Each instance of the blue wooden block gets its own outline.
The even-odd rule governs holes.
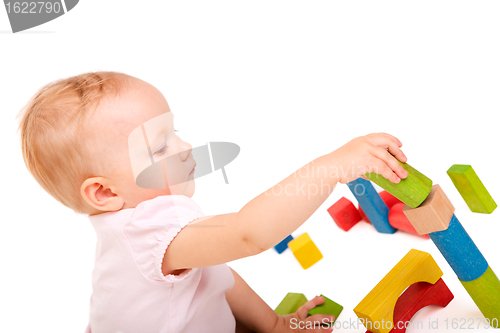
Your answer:
[[[274,246],[275,250],[280,254],[288,248],[288,242],[292,240],[294,240],[293,239],[292,235],[289,235],[283,240],[281,242]]]
[[[360,178],[346,184],[349,188],[356,198],[365,214],[378,232],[392,234],[398,230],[391,226],[388,219],[389,209],[375,189],[370,181]]]
[[[448,229],[428,234],[456,274],[460,281],[468,282],[477,279],[485,273],[488,267],[488,264],[484,257],[465,230],[454,214],[449,225]]]

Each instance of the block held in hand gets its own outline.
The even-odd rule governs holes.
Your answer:
[[[407,178],[403,179],[398,183],[393,183],[384,177],[373,172],[363,175],[400,200],[412,208],[416,208],[424,201],[431,191],[433,181],[412,167],[407,163],[402,163],[398,161],[403,168],[408,172]]]

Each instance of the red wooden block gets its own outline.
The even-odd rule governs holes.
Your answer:
[[[337,202],[327,209],[328,212],[339,227],[345,231],[349,230],[362,219],[360,215],[358,211],[352,202],[343,196],[342,198],[337,201]]]
[[[402,203],[402,201],[395,197],[391,194],[388,192],[384,190],[385,191],[381,191],[379,194],[390,210],[395,204],[399,203]]]
[[[392,227],[396,228],[396,229],[411,233],[426,238],[431,238],[427,234],[423,235],[419,235],[404,213],[403,212],[403,208],[405,207],[405,203],[396,203],[390,210],[388,218],[390,223]]]
[[[406,327],[411,327],[410,321],[417,312],[423,308],[430,305],[437,305],[443,307],[445,307],[453,300],[454,296],[441,278],[434,285],[426,282],[418,282],[413,284],[404,291],[396,303],[393,315],[394,327],[389,333],[406,333]],[[366,333],[371,333],[371,331],[366,331]]]
[[[394,205],[398,203],[402,203],[402,201],[398,199],[388,192],[384,190],[384,191],[379,192],[379,194],[382,199],[390,210],[393,205]],[[369,223],[371,222],[369,220],[362,209],[358,203],[358,210],[360,215],[363,220]]]

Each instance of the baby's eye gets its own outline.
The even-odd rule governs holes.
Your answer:
[[[154,153],[160,155],[164,153],[166,148],[166,145],[164,145]]]

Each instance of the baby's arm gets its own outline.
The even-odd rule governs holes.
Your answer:
[[[235,282],[233,288],[226,293],[226,298],[236,320],[236,333],[250,333],[254,332],[263,333],[280,333],[293,332],[297,333],[304,332],[317,332],[317,330],[306,330],[294,329],[300,321],[304,321],[301,327],[306,327],[308,320],[312,323],[317,322],[329,322],[334,320],[330,316],[318,314],[307,317],[309,310],[324,302],[324,298],[315,297],[299,308],[297,312],[286,316],[278,316],[248,285],[235,271],[231,269]],[[320,329],[321,332],[332,332],[331,328]]]
[[[276,324],[278,317],[276,313],[263,301],[233,269],[231,269],[235,282],[233,288],[226,293],[226,298],[237,322],[236,333],[257,332],[271,332]]]
[[[369,172],[376,172],[394,182],[406,177],[407,173],[399,164],[396,159],[406,163],[406,158],[400,149],[402,143],[391,135],[380,133],[356,138],[331,153],[321,156],[307,164],[270,189],[256,197],[244,206],[240,212],[206,217],[194,221],[183,229],[172,241],[165,254],[162,266],[162,270],[165,275],[177,269],[201,267],[219,264],[260,253],[272,247],[294,231],[310,217],[329,196],[338,182],[347,183]]]

